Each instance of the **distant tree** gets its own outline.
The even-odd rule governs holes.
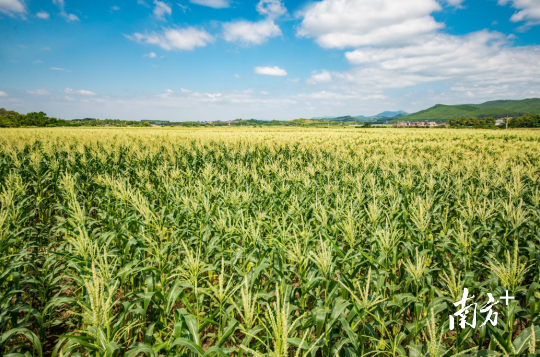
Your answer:
[[[509,120],[508,125],[509,128],[539,128],[540,126],[540,114],[527,114],[529,115],[524,115],[520,117]]]
[[[20,126],[20,119],[21,115],[18,113],[14,111],[9,111],[3,108],[0,108],[0,127],[5,127],[3,128],[12,127],[16,127]]]
[[[493,116],[489,116],[482,119],[484,120],[484,124],[487,125],[492,125],[494,126],[496,122],[496,120]]]

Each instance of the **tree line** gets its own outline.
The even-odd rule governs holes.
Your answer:
[[[456,128],[497,128],[496,124],[496,119],[491,116],[480,119],[475,117],[461,117],[449,120],[449,126]],[[519,117],[511,118],[508,122],[508,128],[540,128],[540,114],[526,114]],[[504,127],[506,127],[506,123],[504,123]]]
[[[62,127],[95,126],[136,127],[148,127],[152,125],[187,126],[193,127],[204,126],[311,126],[341,125],[342,123],[329,120],[318,120],[301,118],[288,121],[270,120],[271,121],[252,119],[236,119],[230,122],[223,121],[207,122],[190,121],[180,122],[158,121],[147,120],[139,121],[134,121],[115,119],[96,119],[90,118],[70,120],[59,119],[54,117],[48,117],[46,113],[42,112],[31,112],[26,114],[22,114],[17,112],[0,108],[0,127],[4,128],[29,127]],[[461,117],[449,120],[448,125],[455,128],[497,128],[495,118],[491,116],[483,118],[471,117]],[[509,128],[540,128],[540,114],[527,114],[520,117],[512,118],[508,124]]]
[[[26,114],[22,114],[17,112],[0,108],[0,127],[4,128],[29,127],[65,127],[88,126],[116,126],[120,127],[125,126],[151,126],[150,122],[130,121],[115,119],[105,119],[103,120],[90,118],[77,120],[66,120],[53,117],[48,117],[46,113],[42,112],[31,112]]]
[[[508,127],[515,128],[540,128],[540,114],[528,114],[520,117],[511,119],[508,124]]]

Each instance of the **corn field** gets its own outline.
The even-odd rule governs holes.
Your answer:
[[[535,355],[540,348],[540,131],[344,129],[270,129],[252,128],[194,129],[8,129],[0,133],[0,356],[93,356],[98,357],[171,356],[298,357],[305,356],[486,356]],[[468,323],[476,317],[476,327],[450,329],[449,322],[466,287],[478,308],[468,314]],[[494,326],[480,310],[490,296],[497,301],[507,293],[516,298],[493,306],[499,318]]]

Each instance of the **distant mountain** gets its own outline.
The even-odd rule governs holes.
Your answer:
[[[482,118],[490,116],[497,118],[505,117],[509,116],[513,117],[520,116],[524,114],[540,114],[540,98],[531,98],[522,100],[501,100],[491,101],[479,104],[445,105],[439,104],[427,109],[401,117],[392,119],[392,122],[403,121],[419,121],[423,120],[446,121],[453,118],[464,117],[475,117]]]
[[[374,116],[377,117],[382,117],[391,118],[404,116],[408,114],[407,112],[401,110],[399,111],[385,111]]]
[[[403,116],[409,114],[401,110],[399,111],[386,111],[373,116],[367,116],[359,115],[354,117],[352,116],[330,117],[326,116],[327,117],[315,117],[311,119],[318,120],[329,120],[343,122],[350,122],[355,121],[359,122],[374,121],[380,120],[386,118],[394,118]]]
[[[344,122],[351,122],[366,121],[366,118],[362,118],[349,116],[341,116],[343,117],[338,117],[330,119],[333,121]]]

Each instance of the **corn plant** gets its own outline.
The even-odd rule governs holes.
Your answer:
[[[515,130],[511,135],[485,130],[432,130],[402,131],[387,129],[224,128],[206,129],[179,128],[69,129],[52,128],[3,130],[0,134],[0,355],[121,357],[152,356],[295,356],[299,357],[394,356],[399,355],[440,357],[536,354],[540,347],[540,132]],[[450,330],[449,321],[466,287],[480,309],[491,297],[499,302],[492,307],[498,318],[496,326],[487,321],[485,313],[476,312],[477,327]],[[503,302],[507,290],[513,299]]]

